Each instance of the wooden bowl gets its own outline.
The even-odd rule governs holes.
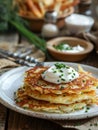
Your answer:
[[[60,38],[55,38],[47,42],[47,48],[49,52],[51,55],[52,56],[57,60],[64,61],[80,61],[87,57],[89,53],[93,50],[94,47],[93,44],[84,40],[78,39],[80,38],[66,37],[58,37]],[[84,49],[83,51],[76,53],[69,52],[65,52],[59,51],[52,46],[57,45],[63,42],[66,42],[67,43],[71,46],[75,46],[79,45],[83,47]]]
[[[21,15],[20,16],[25,19],[29,22],[30,31],[31,30],[35,32],[41,32],[42,27],[44,23],[44,19],[42,18],[36,18],[32,17],[25,15],[27,16]],[[58,16],[57,23],[56,23],[58,27],[59,28],[63,28],[61,27],[65,26],[65,20],[64,22],[65,18],[66,17],[70,15],[74,12],[74,8],[72,7],[68,9],[67,12],[62,13],[62,15]]]

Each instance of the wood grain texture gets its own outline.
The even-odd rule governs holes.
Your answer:
[[[7,108],[5,107],[1,104],[0,105],[0,130],[5,130],[6,125],[5,127],[6,123],[6,119],[7,113]]]
[[[27,116],[20,114],[10,110],[9,117],[9,121],[8,119],[9,125],[8,126],[8,130],[66,130],[64,129],[58,125],[48,120],[40,119]],[[71,130],[73,130],[72,128]]]

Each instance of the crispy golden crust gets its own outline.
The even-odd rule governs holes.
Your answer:
[[[92,91],[80,94],[67,94],[67,93],[59,95],[48,93],[50,94],[41,94],[37,91],[33,91],[29,88],[27,88],[29,87],[25,88],[25,91],[27,95],[35,99],[40,100],[47,101],[51,103],[54,103],[59,104],[57,103],[62,104],[70,104],[83,101],[84,100],[91,100],[93,102],[97,101],[96,100],[96,94],[94,90],[92,90]]]
[[[26,71],[25,74],[24,82],[23,87],[19,88],[16,92],[15,97],[15,101],[17,105],[23,108],[30,109],[28,110],[41,111],[59,113],[65,113],[74,112],[72,111],[83,109],[85,106],[94,104],[98,104],[98,98],[96,94],[96,86],[98,86],[98,79],[94,78],[90,73],[86,72],[80,67],[79,68],[79,78],[75,79],[75,80],[68,83],[63,84],[59,84],[59,85],[47,82],[42,79],[41,76],[42,73],[50,67],[43,67],[39,66],[41,67],[35,67]],[[61,87],[62,85],[63,87],[63,88]]]
[[[40,92],[40,94],[47,94],[51,93],[56,94],[62,94],[67,93],[69,94],[88,92],[95,89],[96,86],[98,86],[98,80],[92,76],[91,75],[90,73],[80,72],[79,78],[78,78],[71,82],[63,84],[55,84],[44,81],[41,77],[41,73],[45,71],[48,68],[46,67],[38,67],[40,68],[34,67],[36,68],[33,68],[29,70],[26,72],[26,76],[24,82],[24,86],[27,87],[31,87],[29,88],[33,91],[37,90],[36,91]]]
[[[90,100],[83,100],[82,102],[78,102],[71,104],[66,105],[62,104],[57,104],[51,103],[44,101],[40,100],[36,100],[33,98],[32,98],[25,94],[25,92],[23,88],[22,88],[18,90],[15,96],[16,96],[16,99],[15,100],[17,105],[25,109],[27,109],[37,111],[43,111],[51,113],[53,112],[54,114],[54,112],[57,113],[67,113],[72,112],[76,110],[80,110],[82,109],[87,105],[93,104],[92,103],[92,101]]]

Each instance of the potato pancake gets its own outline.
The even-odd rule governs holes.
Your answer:
[[[31,110],[38,111],[42,111],[56,113],[67,113],[82,109],[86,106],[96,104],[98,104],[98,97],[96,93],[96,91],[98,84],[98,79],[96,78],[89,72],[84,71],[81,67],[79,67],[78,74],[79,74],[77,78],[70,81],[66,83],[60,83],[58,84],[49,82],[42,78],[42,74],[47,71],[50,67],[48,66],[36,66],[26,71],[25,74],[23,86],[18,89],[15,93],[15,101],[18,106]],[[61,66],[63,66],[62,63]]]
[[[36,111],[40,111],[52,113],[65,113],[74,112],[74,111],[83,109],[88,103],[88,105],[92,104],[91,100],[85,100],[81,102],[77,102],[72,104],[67,105],[63,104],[57,104],[51,103],[44,101],[40,100],[36,100],[33,98],[32,98],[25,94],[25,92],[23,88],[22,88],[20,89],[19,90],[15,95],[16,98],[15,99],[16,103],[18,106],[24,108],[22,109],[26,109]]]
[[[26,72],[26,76],[24,82],[24,86],[26,87],[30,87],[32,91],[36,91],[35,90],[39,92],[41,93],[39,94],[46,94],[50,93],[59,94],[70,93],[68,94],[77,93],[81,93],[90,91],[95,89],[96,87],[97,85],[98,87],[98,80],[91,75],[90,73],[86,72],[87,73],[83,72],[79,72],[79,78],[76,79],[71,82],[63,84],[54,84],[46,81],[41,78],[41,74],[46,70],[49,68],[46,67],[36,67],[31,69],[27,71]]]

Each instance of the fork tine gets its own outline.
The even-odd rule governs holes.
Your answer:
[[[3,57],[7,59],[11,60],[21,65],[31,66],[29,67],[34,66],[43,66],[44,63],[42,62],[38,62],[38,60],[32,57],[28,56],[29,55],[24,56],[21,54],[9,52],[4,50],[0,49],[0,53],[2,56]],[[12,60],[12,58],[13,58],[13,59]],[[34,63],[34,64],[33,65],[33,63]]]
[[[6,51],[2,49],[0,49],[0,53],[4,54],[5,55],[10,57],[15,58],[23,59],[29,62],[34,62],[34,63],[38,61],[32,57],[31,57],[27,55],[31,53],[31,51],[23,53],[18,52],[20,53],[16,52],[13,52],[15,53],[7,51]]]

